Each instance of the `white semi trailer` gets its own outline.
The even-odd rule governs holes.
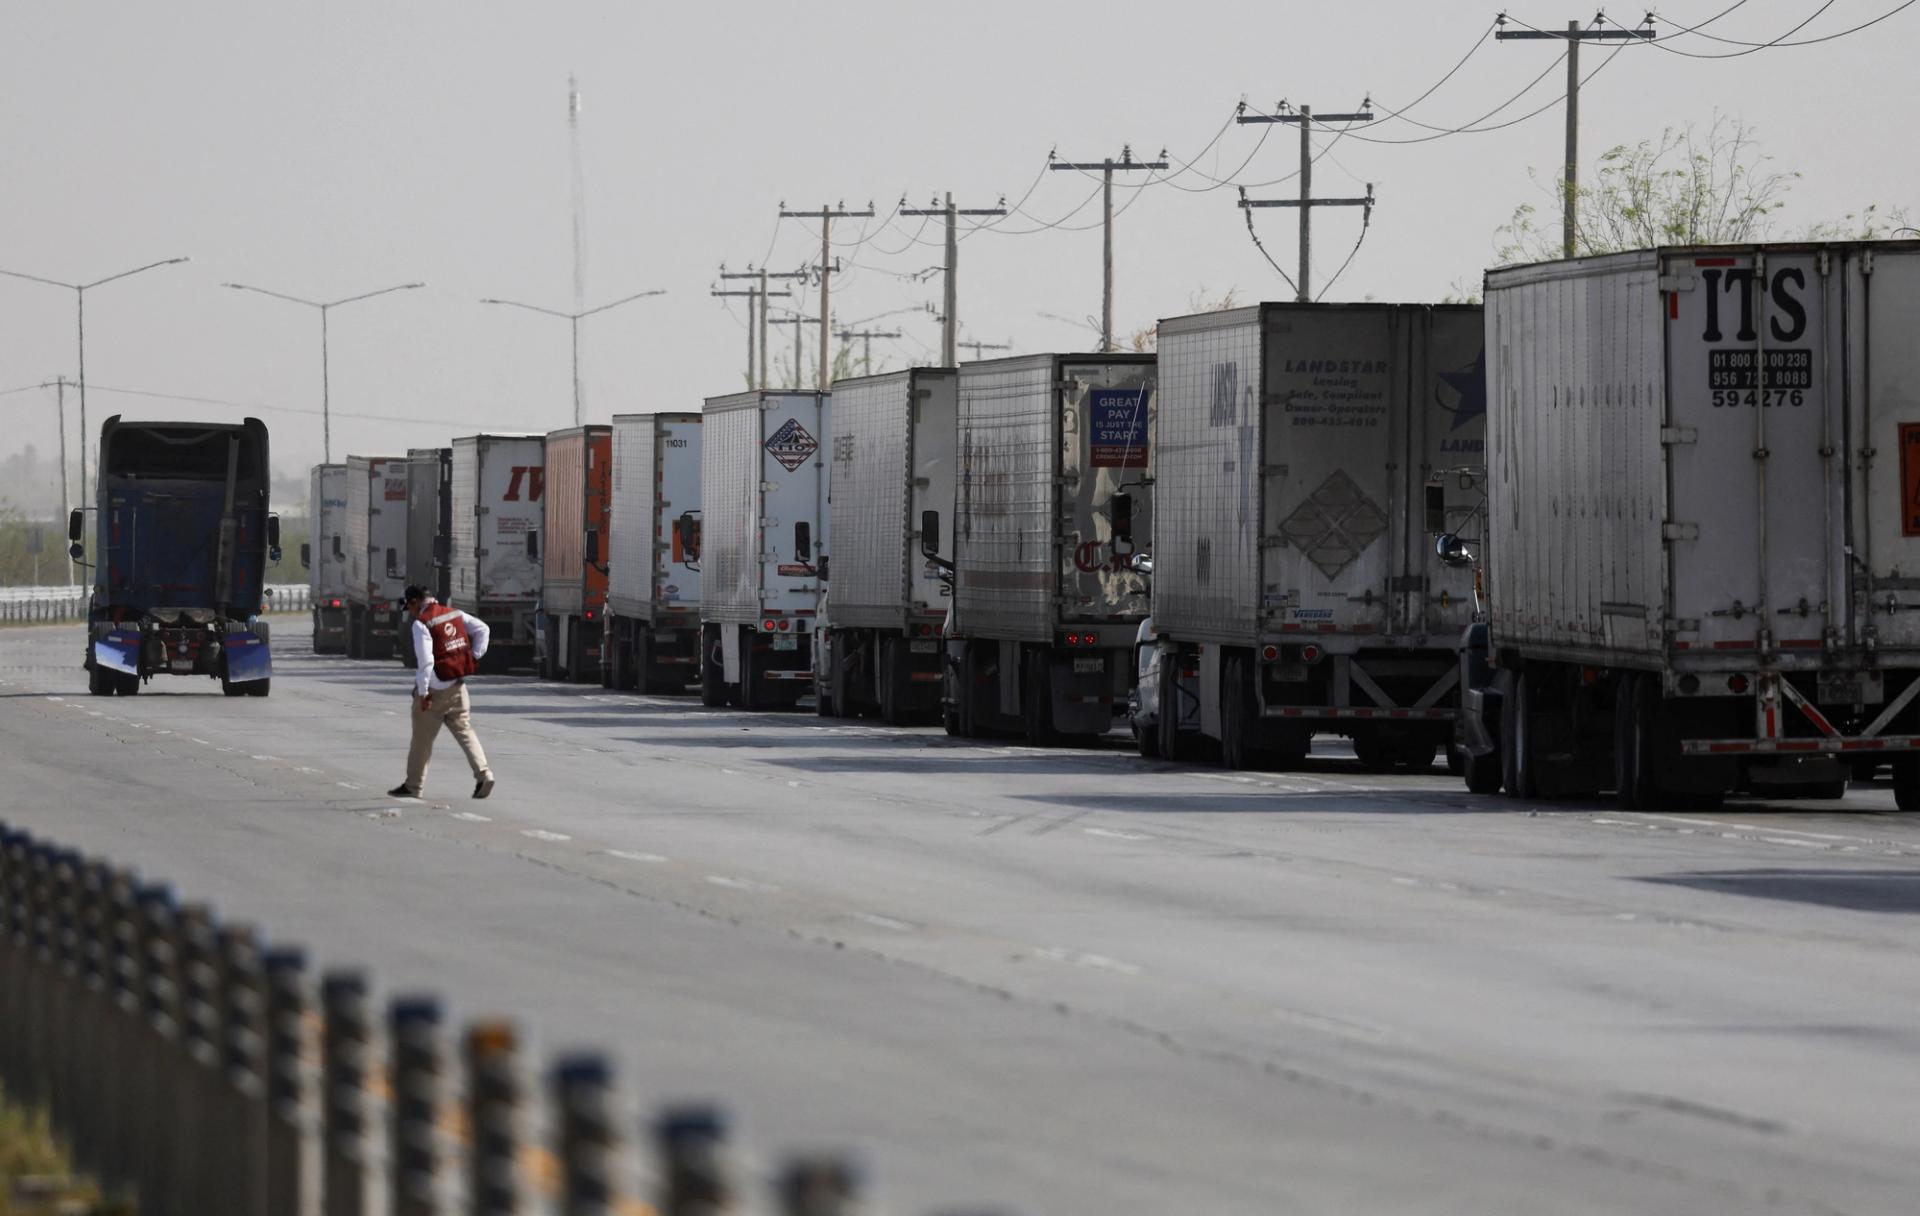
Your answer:
[[[819,566],[828,553],[827,454],[830,442],[830,393],[762,390],[706,399],[701,425],[701,696],[706,705],[735,704],[743,708],[793,708],[811,687],[811,635],[817,624],[821,583]]]
[[[1218,741],[1227,767],[1297,763],[1317,732],[1347,735],[1364,766],[1425,768],[1453,737],[1461,637],[1474,615],[1473,573],[1444,565],[1431,538],[1463,528],[1484,506],[1482,312],[1474,306],[1268,304],[1162,321],[1159,345],[1161,377],[1153,546],[1153,626],[1158,638],[1155,730],[1135,730],[1144,752],[1179,757],[1201,736]]]
[[[1920,249],[1910,242],[1674,247],[1498,270],[1486,276],[1489,405],[1488,622],[1469,657],[1464,701],[1472,788],[1526,798],[1614,791],[1627,807],[1716,802],[1732,791],[1840,796],[1852,763],[1891,763],[1899,806],[1920,810],[1920,380]],[[1477,548],[1466,535],[1441,546],[1465,563]]]
[[[831,466],[831,525],[836,544],[827,582],[823,626],[816,638],[815,689],[822,710],[846,717],[872,711],[891,725],[939,713],[942,626],[951,601],[951,573],[926,541],[937,540],[943,521],[952,521],[957,477],[956,424],[959,376],[952,368],[918,368],[834,383],[834,431]]]
[[[544,436],[522,434],[478,434],[453,439],[450,472],[450,592],[453,604],[487,622],[492,638],[482,667],[497,671],[516,666],[531,666],[534,659],[534,618],[541,594],[543,573],[541,546],[545,501]]]
[[[302,547],[301,558],[309,573],[309,598],[312,620],[312,648],[315,654],[345,654],[348,616],[346,601],[346,465],[324,464],[312,467],[309,480],[309,539]]]
[[[701,414],[695,413],[616,414],[612,420],[612,474],[608,580],[601,678],[604,687],[659,693],[682,691],[699,678]]]
[[[951,541],[956,586],[947,644],[943,711],[949,732],[970,737],[1016,731],[1038,746],[1087,740],[1107,732],[1124,706],[1133,680],[1132,647],[1137,627],[1148,611],[1148,580],[1131,566],[1137,547],[1151,534],[1155,361],[1152,355],[1110,354],[1041,354],[965,364],[958,374],[959,478]]]
[[[353,659],[394,657],[402,596],[406,583],[408,468],[403,458],[349,456],[346,465],[346,583],[347,619],[346,654]]]

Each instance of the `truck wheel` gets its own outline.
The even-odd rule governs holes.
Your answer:
[[[135,696],[141,691],[141,678],[137,675],[114,672],[114,690],[117,695],[124,696]]]
[[[1181,715],[1179,679],[1179,656],[1162,653],[1158,672],[1158,713],[1155,724],[1158,740],[1157,750],[1160,757],[1168,761],[1178,763],[1190,761],[1195,750],[1191,736],[1182,734],[1179,727]]]
[[[854,697],[850,695],[850,662],[853,648],[857,645],[856,636],[850,632],[835,630],[829,657],[825,683],[828,690],[828,704],[825,712],[831,716],[843,718],[856,718],[860,716],[860,708]]]
[[[1534,682],[1529,672],[1523,670],[1514,674],[1512,686],[1502,701],[1502,783],[1509,797],[1529,801],[1537,796],[1532,753],[1532,732],[1530,728],[1534,697],[1531,692]]]
[[[1230,654],[1224,658],[1222,677],[1221,744],[1222,764],[1229,769],[1238,770],[1257,768],[1259,759],[1255,742],[1254,706],[1247,659],[1240,654]]]
[[[1410,772],[1420,773],[1431,771],[1438,749],[1437,745],[1429,741],[1417,739],[1404,739],[1393,751],[1396,763]]]
[[[270,695],[270,678],[263,678],[243,686],[245,690],[246,695],[254,697],[266,697]]]
[[[1477,795],[1493,795],[1500,792],[1502,786],[1501,753],[1497,750],[1484,755],[1464,754],[1463,777],[1469,791]]]
[[[87,669],[89,694],[95,696],[109,696],[114,694],[113,673],[106,669],[90,663]]]
[[[1364,771],[1371,773],[1382,773],[1394,766],[1395,753],[1378,734],[1364,727],[1353,738],[1353,746],[1356,758]]]
[[[911,663],[905,639],[888,636],[876,638],[875,660],[877,665],[878,710],[881,721],[886,725],[898,727],[908,725],[910,716],[907,693],[906,678]]]
[[[703,629],[700,648],[700,693],[702,704],[711,708],[723,707],[726,703],[723,662],[720,653],[720,642],[718,629]]]
[[[1053,723],[1050,661],[1045,651],[1036,649],[1028,652],[1024,657],[1022,688],[1022,716],[1026,741],[1031,747],[1058,747],[1061,741]]]
[[[624,653],[624,648],[612,630],[603,627],[601,656],[598,668],[598,681],[601,689],[611,691],[617,687],[619,671]]]
[[[738,627],[741,636],[738,683],[734,690],[733,705],[748,712],[765,709],[765,691],[761,685],[761,663],[752,644],[754,634],[752,629]]]
[[[1632,673],[1621,676],[1615,691],[1614,745],[1616,802],[1623,810],[1653,810],[1658,801],[1657,762],[1651,753],[1649,734],[1651,723],[1642,700],[1642,689],[1648,682]]]
[[[971,739],[983,739],[989,737],[985,721],[987,708],[983,705],[983,689],[982,668],[986,666],[980,649],[985,643],[969,640],[963,643],[958,693],[958,714],[961,736]]]
[[[1897,757],[1892,764],[1892,784],[1898,809],[1905,811],[1920,811],[1920,755],[1910,753]]]

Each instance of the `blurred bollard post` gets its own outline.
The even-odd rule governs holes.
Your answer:
[[[138,1208],[143,1213],[171,1213],[173,1181],[177,1166],[172,1154],[174,1113],[172,1099],[181,1069],[179,959],[174,898],[171,888],[161,883],[141,888],[137,896],[140,920],[140,949],[143,960],[142,1029],[129,1042],[136,1097],[125,1124],[128,1146],[136,1165]]]
[[[365,1216],[371,1210],[367,1154],[366,1099],[367,1072],[370,1056],[370,1038],[366,1007],[368,988],[366,977],[360,972],[329,972],[323,980],[322,997],[324,1019],[322,1076],[324,1120],[324,1154],[323,1187],[325,1216]]]
[[[437,1216],[439,1187],[437,1121],[442,1066],[439,1028],[442,1015],[439,1001],[431,997],[401,997],[391,1002],[389,1017],[389,1051],[393,1095],[390,1125],[391,1145],[389,1158],[390,1216]]]
[[[43,1046],[45,1086],[44,1102],[51,1126],[61,1138],[71,1137],[74,1127],[73,1085],[78,1044],[74,1023],[80,1007],[79,943],[77,886],[82,863],[77,853],[60,848],[50,856],[48,946],[46,975],[46,1038]]]
[[[18,1091],[23,1028],[21,1004],[28,989],[18,934],[21,922],[20,895],[17,887],[26,840],[25,834],[0,824],[0,1082]]]
[[[221,1201],[217,1210],[243,1216],[270,1216],[267,1204],[267,1172],[266,983],[258,932],[250,925],[228,925],[218,933],[222,1056],[217,1126],[225,1130],[227,1142],[210,1159],[215,1168],[212,1191]]]
[[[297,947],[276,947],[267,952],[264,963],[267,991],[267,1210],[275,1216],[315,1216],[318,1199],[307,1096],[306,1067],[310,1005],[305,952]]]
[[[107,979],[112,923],[111,892],[115,877],[112,867],[94,860],[83,865],[78,886],[78,962],[81,988],[73,1033],[78,1048],[71,1072],[74,1123],[70,1143],[76,1165],[95,1179],[102,1176],[100,1152],[103,1143],[106,1096],[100,1068],[101,1053],[113,1013]]]
[[[613,1137],[609,1107],[611,1072],[605,1057],[595,1054],[580,1054],[563,1057],[554,1069],[554,1094],[559,1107],[559,1155],[562,1174],[561,1216],[609,1216],[612,1210],[612,1188],[611,1173]]]
[[[778,1182],[781,1216],[854,1216],[859,1210],[858,1197],[862,1176],[859,1167],[847,1157],[827,1155],[797,1157],[789,1161]]]
[[[684,1105],[666,1108],[654,1123],[654,1138],[659,1156],[660,1216],[714,1216],[734,1210],[737,1198],[726,1148],[727,1118],[719,1108],[707,1105]]]
[[[170,1091],[174,1109],[168,1124],[173,1133],[174,1209],[182,1214],[220,1211],[217,1177],[223,1164],[221,1138],[219,1121],[221,1082],[218,945],[215,915],[209,904],[183,904],[178,917],[181,1055]]]
[[[48,1025],[51,1015],[51,977],[55,970],[52,951],[54,931],[53,888],[54,849],[48,844],[35,842],[30,851],[26,913],[29,934],[27,1022],[23,1045],[26,1056],[22,1073],[22,1096],[29,1107],[45,1107],[48,1097]]]
[[[134,1070],[135,1053],[144,1033],[144,969],[141,954],[141,922],[137,899],[139,887],[138,876],[130,870],[116,870],[110,887],[106,971],[108,1005],[99,1053],[98,1088],[101,1114],[100,1179],[105,1190],[117,1197],[134,1192],[138,1179],[131,1140],[139,1090]]]
[[[516,1216],[519,1210],[517,1159],[519,1146],[517,1035],[512,1025],[504,1021],[477,1022],[469,1028],[466,1045],[468,1120],[471,1133],[468,1179],[468,1216]]]

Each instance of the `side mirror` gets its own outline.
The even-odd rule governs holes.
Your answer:
[[[689,510],[676,518],[674,523],[675,535],[680,551],[677,559],[691,568],[696,568],[700,558],[701,532],[699,519]]]
[[[1436,555],[1443,564],[1453,567],[1469,566],[1473,564],[1474,555],[1465,542],[1454,533],[1441,533],[1436,537],[1434,546]]]
[[[1148,552],[1136,552],[1127,560],[1126,568],[1132,572],[1143,575],[1149,575],[1153,574],[1154,564],[1152,554]]]
[[[941,543],[941,523],[939,510],[929,509],[922,512],[920,523],[920,545],[922,554],[929,559],[938,559]]]
[[[529,530],[526,534],[526,550],[528,558],[536,561],[540,559],[539,538],[539,531]]]
[[[1109,503],[1109,512],[1112,532],[1114,537],[1131,541],[1133,532],[1133,497],[1125,492],[1113,495]]]
[[[84,555],[84,546],[77,541],[70,545],[68,552],[71,559],[77,562],[83,561]]]
[[[811,525],[806,521],[795,521],[793,537],[794,553],[796,561],[807,562],[811,560],[812,551],[811,546]]]
[[[270,546],[268,550],[268,559],[270,564],[276,564],[280,563],[283,557],[283,551],[279,545],[275,544]]]
[[[312,555],[310,542],[303,542],[300,551],[300,561],[303,568],[311,568],[311,561]]]
[[[333,557],[337,560],[344,560],[344,555],[341,536],[337,534],[332,537],[332,551]]]
[[[397,552],[395,548],[390,547],[386,550],[385,569],[386,577],[399,577],[401,572],[397,569]]]
[[[280,521],[278,515],[268,514],[266,522],[266,533],[267,543],[270,548],[278,548],[281,542]]]
[[[82,540],[84,533],[84,508],[74,508],[70,511],[68,523],[68,535],[70,542],[78,543]]]

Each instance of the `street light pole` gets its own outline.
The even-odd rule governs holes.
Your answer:
[[[354,296],[331,301],[315,301],[245,284],[228,282],[222,286],[232,289],[251,292],[316,309],[320,314],[323,394],[323,463],[331,463],[330,428],[330,383],[328,313],[332,308],[403,290],[419,289],[425,286],[424,282],[403,283]]]
[[[0,270],[1,275],[68,289],[76,292],[77,320],[80,432],[80,487],[83,500],[87,498],[86,386],[84,348],[84,294],[87,290],[159,267],[187,262],[190,258],[183,256],[155,262],[87,283],[71,283],[13,271]]]
[[[666,294],[664,289],[654,289],[633,294],[593,308],[571,313],[516,301],[494,298],[484,298],[479,301],[484,304],[510,306],[570,321],[572,340],[574,426],[583,424],[581,385],[579,369],[579,322],[583,319],[639,299]]]

